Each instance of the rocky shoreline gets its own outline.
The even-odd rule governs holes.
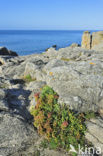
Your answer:
[[[96,148],[100,147],[103,154],[103,52],[102,47],[100,50],[100,45],[103,45],[103,41],[99,41],[99,48],[97,48],[98,44],[96,40],[96,48],[90,48],[90,46],[86,46],[88,43],[88,32],[85,32],[83,38],[82,45],[80,48],[77,44],[73,44],[72,46],[55,50],[55,48],[50,48],[45,52],[41,54],[36,54],[25,56],[17,56],[17,54],[9,51],[3,55],[3,51],[4,50],[0,49],[0,155],[5,156],[11,155],[19,156],[23,155],[24,156],[28,155],[33,156],[39,155],[52,156],[66,155],[66,153],[47,149],[42,149],[38,146],[41,140],[33,126],[32,121],[32,117],[30,114],[29,109],[31,105],[35,105],[34,94],[38,92],[46,84],[54,89],[58,93],[59,97],[59,104],[64,103],[77,112],[85,112],[90,111],[97,112],[98,114],[97,118],[91,120],[86,123],[88,130],[86,134],[87,140],[91,142]],[[92,44],[90,40],[88,44]],[[25,81],[29,79],[29,82]],[[100,37],[101,36],[99,32]]]

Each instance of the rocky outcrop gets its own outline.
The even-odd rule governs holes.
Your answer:
[[[32,119],[29,112],[29,105],[35,105],[34,93],[40,92],[40,90],[44,85],[48,85],[54,89],[59,95],[59,102],[60,104],[64,103],[70,107],[73,110],[77,112],[86,112],[91,110],[100,114],[98,118],[87,122],[88,132],[86,135],[87,139],[93,143],[96,148],[97,142],[103,150],[102,142],[101,139],[102,139],[101,135],[103,130],[102,126],[103,120],[103,53],[99,51],[92,50],[88,50],[75,46],[59,49],[58,51],[53,48],[51,48],[46,52],[39,54],[34,55],[13,57],[11,56],[0,56],[1,63],[0,68],[0,123],[1,127],[0,132],[0,155],[6,156],[9,155],[25,155],[36,155],[35,151],[41,156],[44,154],[45,156],[54,155],[60,155],[61,152],[50,151],[49,149],[41,150],[38,151],[38,147],[39,137],[32,125]],[[25,83],[23,77],[30,74],[32,82],[28,83]],[[67,154],[62,153],[62,156]],[[98,134],[96,137],[96,132]]]
[[[21,88],[20,85],[17,84],[17,81],[11,81],[11,80],[0,77],[0,155],[5,156],[14,154],[15,156],[15,153],[25,149],[28,148],[34,144],[37,139],[39,139],[38,135],[37,134],[32,125],[32,124],[28,123],[31,118],[31,116],[27,109],[27,105],[29,104],[28,97],[30,93],[30,91],[27,91]],[[20,81],[19,82],[20,84]],[[34,146],[33,147],[34,149]]]
[[[103,51],[103,31],[95,32],[94,31],[91,35],[90,32],[86,31],[83,33],[83,34],[81,46],[83,47],[81,48],[90,49],[91,49],[99,51]]]
[[[6,47],[0,47],[0,55],[4,55],[13,56],[18,56],[18,54],[17,53],[7,49]]]
[[[81,44],[82,48],[89,49],[91,49],[91,35],[89,31],[85,31],[83,34],[82,39],[82,43]]]
[[[93,32],[92,35],[92,49],[99,51],[103,51],[103,31],[98,31],[100,32]]]
[[[74,48],[68,47],[66,48],[62,48],[57,51],[53,49],[49,49],[49,51],[42,54],[24,57],[8,58],[7,63],[1,66],[1,71],[3,76],[4,75],[7,79],[7,76],[10,80],[11,78],[18,79],[23,78],[23,76],[30,75],[32,79],[38,81],[42,81],[44,82],[53,88],[59,95],[59,99],[60,103],[64,103],[70,106],[70,108],[80,112],[89,111],[87,110],[103,112],[102,111],[103,107],[102,103],[103,99],[102,91],[103,93],[102,83],[103,85],[103,61],[102,63],[103,56],[101,53],[94,51],[85,50],[79,47]]]
[[[96,55],[95,53],[93,57],[93,53],[91,51],[91,57],[89,52],[86,51],[85,50],[83,54],[83,49],[79,49],[77,48],[72,51],[69,47],[66,53],[66,49],[62,49],[57,53],[60,53],[56,56],[60,59],[54,59],[50,61],[49,62],[43,69],[43,72],[48,74],[45,77],[45,79],[46,83],[54,89],[59,95],[60,104],[61,103],[65,103],[70,106],[70,108],[77,111],[81,111],[81,112],[90,110],[95,111],[103,107],[101,103],[102,97],[102,88],[101,84],[103,83],[102,73],[102,69],[101,67],[102,63],[100,63],[100,58],[96,58],[95,59]],[[81,53],[82,50],[82,55]]]

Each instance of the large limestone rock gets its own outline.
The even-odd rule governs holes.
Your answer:
[[[103,74],[102,70],[103,70],[102,58],[102,54],[98,52],[91,51],[87,51],[80,48],[70,49],[72,48],[64,48],[59,50],[57,55],[56,56],[57,58],[50,60],[44,67],[42,71],[47,74],[44,81],[56,91],[59,95],[59,99],[60,103],[65,103],[70,106],[70,108],[77,111],[81,111],[81,112],[90,110],[95,111],[101,110],[103,107],[102,87],[103,81]],[[49,53],[44,54],[49,56]],[[53,57],[51,55],[51,53],[49,57]],[[53,51],[52,54],[53,56]]]
[[[89,31],[85,31],[82,37],[82,48],[89,49],[91,49],[91,35]]]
[[[99,31],[101,32],[96,32],[92,33],[92,49],[96,50],[100,51],[98,50],[103,51],[103,31]]]
[[[56,66],[52,68],[47,70],[47,75],[46,80],[47,84],[53,88],[59,95],[59,97],[60,103],[64,103],[70,106],[71,109],[82,112],[90,110],[94,111],[98,111],[98,110],[100,106],[100,96],[102,96],[100,93],[102,92],[101,87],[101,86],[103,83],[102,78],[101,76],[93,75],[91,70],[91,66],[89,63],[81,62],[80,64],[76,64],[76,68],[73,64],[66,66],[62,66],[56,67]],[[86,70],[88,71],[86,72],[82,72]],[[102,97],[101,98],[102,100]]]
[[[86,31],[87,32],[84,32],[82,39],[82,43],[81,44],[82,48],[89,49],[91,49],[99,51],[103,51],[103,31],[95,32],[94,31],[91,35],[90,32]]]

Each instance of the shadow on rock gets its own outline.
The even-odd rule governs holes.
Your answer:
[[[8,106],[10,110],[13,114],[21,116],[24,120],[28,120],[32,119],[32,117],[29,112],[28,110],[29,104],[30,103],[29,98],[28,98],[31,93],[29,90],[24,90],[23,88],[19,88],[15,89],[17,88],[11,88],[13,89],[8,89],[6,90],[7,94],[6,95],[6,99],[8,103]]]

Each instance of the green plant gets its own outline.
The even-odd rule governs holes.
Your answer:
[[[35,107],[31,107],[31,114],[33,115],[34,119],[34,125],[37,129],[39,134],[42,135],[44,135],[47,140],[49,144],[49,147],[52,148],[56,149],[57,148],[63,148],[67,150],[67,152],[70,148],[70,144],[74,146],[76,150],[77,148],[78,150],[78,145],[79,143],[82,147],[83,146],[85,142],[85,138],[84,136],[86,129],[86,127],[84,123],[84,115],[76,114],[73,111],[69,110],[69,108],[63,104],[64,105],[59,105],[58,102],[58,97],[59,97],[55,91],[54,93],[54,90],[48,86],[46,86],[42,89],[41,93],[38,93],[34,95],[37,103]]]
[[[33,79],[29,73],[28,75],[24,76],[23,80],[26,82],[31,82],[36,80],[37,79]]]

